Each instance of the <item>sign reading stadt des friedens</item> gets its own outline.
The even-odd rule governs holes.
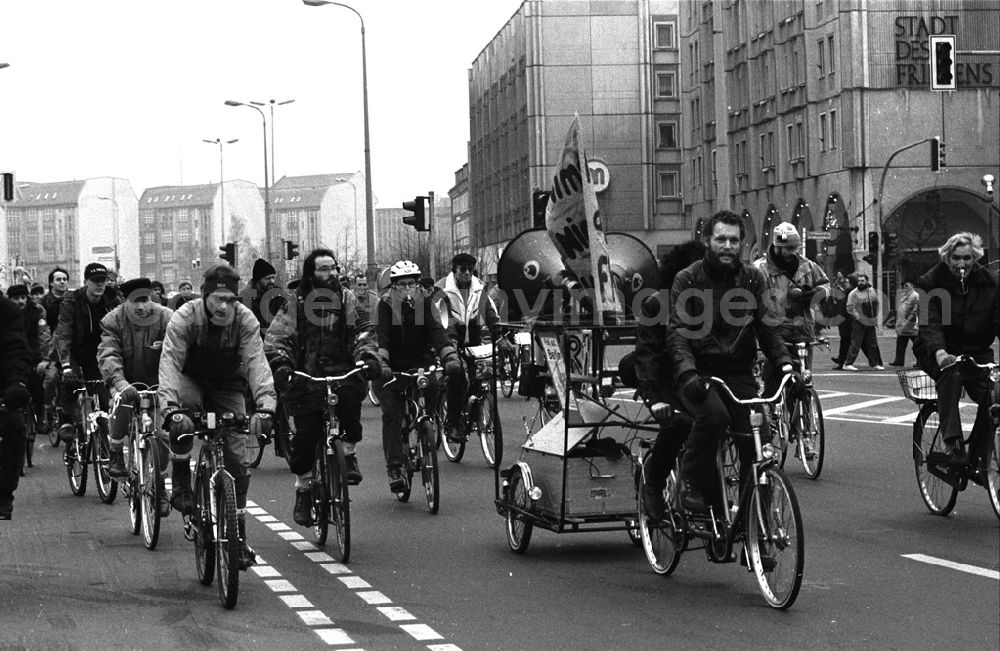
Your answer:
[[[872,64],[873,87],[930,88],[931,76],[930,60],[933,55],[930,46],[931,36],[956,35],[962,49],[970,52],[958,56],[954,62],[958,88],[982,88],[995,87],[998,81],[995,71],[995,57],[990,57],[985,51],[996,49],[996,44],[985,42],[987,31],[978,27],[984,21],[988,22],[989,16],[983,11],[968,10],[955,14],[942,15],[932,14],[881,14],[872,22],[870,33],[878,50],[885,54],[891,42],[885,39],[891,32],[892,59],[882,59],[886,64]],[[963,29],[964,25],[976,25],[977,28]]]

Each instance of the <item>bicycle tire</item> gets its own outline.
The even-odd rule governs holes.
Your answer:
[[[216,555],[219,598],[225,609],[233,609],[238,601],[239,590],[240,558],[242,543],[239,532],[234,481],[227,473],[220,473],[216,479],[214,496],[216,517],[215,526]]]
[[[517,361],[516,357],[513,353],[503,352],[500,367],[500,374],[498,380],[503,395],[508,398],[512,396],[517,376]]]
[[[677,541],[677,534],[675,530],[676,514],[674,510],[677,480],[675,470],[668,475],[663,494],[666,507],[665,512],[666,517],[660,521],[654,521],[647,516],[644,496],[645,480],[645,464],[649,462],[649,455],[647,455],[640,470],[640,482],[637,501],[638,509],[637,513],[641,545],[648,563],[657,575],[668,576],[674,571],[679,563],[682,551]]]
[[[984,461],[985,487],[989,494],[991,504],[996,516],[1000,519],[1000,427],[993,425],[993,435]]]
[[[25,410],[25,459],[26,467],[33,468],[33,455],[37,432],[35,415],[33,407],[30,402],[28,406]]]
[[[44,410],[46,430],[51,447],[55,448],[59,447],[60,441],[58,434],[59,425],[57,416],[58,412],[54,399],[46,404]]]
[[[496,438],[497,434],[496,419],[496,401],[495,394],[491,391],[487,391],[479,405],[478,424],[479,437],[482,451],[488,467],[495,468],[498,463],[498,455]]]
[[[921,497],[927,509],[934,515],[945,516],[952,511],[957,501],[958,490],[930,471],[927,462],[930,454],[945,456],[944,443],[940,428],[936,403],[927,403],[921,407],[913,426],[913,453],[916,478]]]
[[[774,458],[778,468],[783,468],[787,458],[787,454],[792,427],[791,420],[792,417],[791,410],[784,404],[777,419],[777,427],[772,430],[772,445],[775,454]]]
[[[135,418],[129,421],[129,430],[123,444],[128,447],[129,453],[126,458],[126,465],[127,475],[122,482],[122,493],[127,503],[129,519],[129,530],[132,535],[138,535],[143,528],[142,511],[142,501],[143,471],[140,447],[136,437]]]
[[[792,421],[798,423],[801,431],[797,432],[797,452],[807,477],[814,480],[818,478],[823,468],[825,449],[825,428],[821,403],[815,388],[810,386],[806,390],[804,398],[797,403],[796,410],[802,409],[801,417]]]
[[[420,466],[422,482],[424,489],[427,506],[431,514],[437,514],[440,506],[440,492],[438,460],[434,444],[435,430],[429,419],[421,423],[419,431],[418,449],[420,454]]]
[[[786,609],[792,606],[796,599],[802,583],[805,553],[801,514],[798,502],[791,484],[781,471],[773,466],[762,469],[767,479],[753,486],[745,523],[747,561],[755,577],[761,593],[770,606],[777,609]]]
[[[211,495],[207,471],[202,458],[199,462],[196,473],[194,491],[194,504],[191,517],[195,528],[194,542],[196,566],[199,580],[202,585],[208,586],[213,582],[216,567],[215,556],[216,550],[214,540],[214,531],[211,519]]]
[[[72,494],[78,497],[84,496],[86,492],[88,475],[90,450],[88,444],[82,442],[82,434],[80,426],[76,426],[76,436],[67,444],[66,459],[67,474]]]
[[[457,463],[461,461],[464,455],[466,445],[466,441],[454,442],[448,439],[446,435],[442,434],[439,438],[441,445],[447,459],[453,463]],[[436,412],[436,420],[442,424],[446,422],[447,406],[447,397],[443,391],[441,391]],[[464,429],[464,421],[462,425]]]
[[[142,528],[144,544],[147,549],[154,550],[157,544],[162,517],[160,510],[160,503],[164,500],[165,490],[163,478],[160,470],[162,463],[160,445],[154,434],[145,439],[145,445],[140,446],[140,456],[142,467],[140,487],[142,499]]]
[[[117,496],[118,486],[117,480],[111,477],[108,471],[110,456],[110,439],[105,428],[98,425],[93,437],[91,445],[95,484],[100,500],[106,504],[113,504]]]
[[[526,511],[530,508],[530,500],[527,487],[520,467],[515,467],[510,474],[506,497],[509,505],[505,514],[505,524],[506,536],[509,548],[516,554],[523,554],[529,545],[533,529],[533,523],[524,515],[516,512],[509,506],[514,506]]]
[[[327,543],[329,529],[331,505],[329,497],[330,493],[329,463],[327,458],[325,437],[321,437],[317,449],[314,466],[314,480],[310,491],[312,503],[311,508],[312,527],[316,544],[322,547]]]
[[[337,544],[337,560],[345,564],[349,562],[351,550],[351,527],[349,486],[346,476],[346,462],[343,443],[339,438],[334,440],[334,454],[327,457],[330,481],[328,489],[330,497],[330,516],[335,529]]]

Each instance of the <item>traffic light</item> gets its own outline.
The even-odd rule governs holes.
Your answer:
[[[937,172],[940,170],[941,162],[941,142],[940,137],[933,137],[930,141],[930,167],[931,171]]]
[[[886,257],[893,257],[898,255],[898,234],[890,232],[886,232],[884,240],[885,246],[885,253]]]
[[[428,197],[422,196],[418,196],[412,201],[403,202],[402,206],[404,209],[413,213],[412,215],[403,215],[403,222],[408,225],[412,226],[419,232],[430,230],[426,223],[425,212],[425,203]]]
[[[219,247],[220,253],[219,257],[229,263],[233,268],[237,268],[237,244],[230,242],[224,245]]]
[[[931,89],[935,91],[953,91],[957,89],[956,63],[955,58],[956,37],[951,35],[930,36]]]
[[[868,255],[864,256],[863,260],[874,266],[876,262],[879,252],[879,235],[875,232],[868,233]]]
[[[284,240],[284,260],[291,260],[299,256],[299,244],[295,242],[288,240]]]
[[[14,201],[14,173],[10,172],[2,172],[3,192],[3,201]]]
[[[532,194],[532,202],[533,228],[544,228],[546,211],[551,192],[543,190],[535,190]]]

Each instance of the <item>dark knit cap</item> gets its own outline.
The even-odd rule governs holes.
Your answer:
[[[132,294],[137,291],[142,290],[136,297],[148,296],[152,288],[152,283],[151,279],[144,277],[130,279],[119,285],[119,290],[126,300],[132,300]]]
[[[6,292],[8,298],[13,298],[19,296],[23,296],[27,297],[29,293],[27,286],[21,283],[16,283],[16,284],[9,286]]]
[[[269,262],[259,257],[254,263],[252,270],[252,281],[255,282],[267,276],[276,274],[276,270]]]
[[[475,266],[477,261],[475,257],[468,253],[462,252],[455,255],[452,260],[452,266]]]
[[[234,294],[238,294],[238,287],[240,276],[233,268],[226,264],[219,264],[213,266],[206,270],[203,283],[201,289],[203,297],[206,296],[219,289],[226,289],[230,291]]]

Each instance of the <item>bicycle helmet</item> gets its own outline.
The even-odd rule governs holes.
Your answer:
[[[401,260],[392,265],[390,269],[389,278],[391,282],[404,278],[410,278],[419,279],[421,272],[418,266],[410,260]]]

